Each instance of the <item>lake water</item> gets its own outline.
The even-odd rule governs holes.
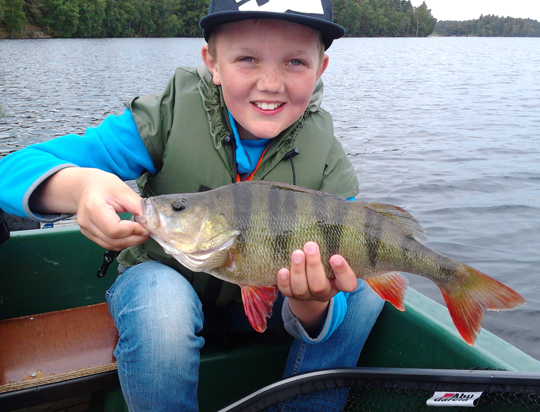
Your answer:
[[[522,293],[529,303],[513,311],[487,313],[482,326],[540,360],[540,63],[540,38],[449,38],[383,39],[341,39],[329,49],[330,65],[326,73],[324,107],[333,113],[337,135],[353,162],[360,182],[362,200],[391,203],[404,207],[420,221],[433,248],[482,270]],[[99,124],[106,115],[123,113],[122,102],[133,96],[161,91],[177,66],[197,66],[202,39],[56,39],[52,40],[0,40],[0,101],[7,109],[6,117],[0,121],[0,157],[27,145],[67,133],[83,133],[86,127]],[[433,284],[418,277],[409,276],[412,286],[442,303],[441,295]]]

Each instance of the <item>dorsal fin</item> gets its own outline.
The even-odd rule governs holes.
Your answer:
[[[420,242],[426,242],[427,240],[425,233],[417,220],[413,216],[403,209],[397,206],[377,203],[369,203],[356,201],[353,203],[358,204],[375,212],[381,214],[390,219],[404,230],[408,236],[409,236]],[[260,180],[258,181],[250,181],[235,183],[236,184],[256,184],[268,186],[283,190],[289,190],[317,195],[327,196],[344,201],[346,200],[338,196],[291,184],[278,182]]]
[[[307,188],[302,186],[298,186],[288,183],[277,182],[273,181],[257,180],[251,181],[246,181],[235,183],[236,184],[262,185],[273,187],[277,189],[286,190],[296,191],[296,192],[312,194],[331,197],[344,201],[346,200],[336,195],[331,194]]]
[[[424,231],[417,220],[413,216],[403,209],[396,206],[385,204],[374,203],[354,202],[356,203],[360,203],[365,207],[390,219],[402,228],[406,233],[408,235],[420,242],[426,242],[427,240]]]

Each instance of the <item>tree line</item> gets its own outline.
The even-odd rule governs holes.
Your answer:
[[[434,34],[442,36],[466,36],[489,37],[540,37],[540,22],[536,20],[507,17],[500,17],[492,15],[481,16],[479,19],[466,21],[438,21],[434,30]]]
[[[424,1],[419,7],[413,7],[410,0],[334,0],[334,17],[336,22],[346,28],[348,36],[355,37],[424,37],[430,35],[433,31],[437,20],[432,16]]]
[[[45,35],[53,37],[196,37],[202,34],[197,22],[207,13],[209,0],[0,0],[0,37],[33,37],[32,31],[42,31]],[[427,36],[433,31],[436,21],[425,3],[418,7],[413,7],[409,0],[334,0],[334,20],[346,28],[348,36],[376,37],[381,36]]]
[[[42,30],[47,35],[53,37],[78,37],[82,38],[95,37],[192,37],[202,35],[197,24],[198,20],[205,15],[208,8],[208,0],[6,0],[0,0],[0,27],[8,37],[21,37],[24,27],[29,27]]]

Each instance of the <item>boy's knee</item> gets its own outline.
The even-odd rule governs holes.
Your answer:
[[[113,318],[123,323],[136,323],[140,325],[152,325],[152,329],[163,329],[179,327],[179,323],[186,325],[193,322],[197,324],[202,323],[202,309],[200,301],[194,289],[182,275],[173,269],[158,262],[145,262],[128,269],[117,279],[115,283],[107,293],[107,299]]]

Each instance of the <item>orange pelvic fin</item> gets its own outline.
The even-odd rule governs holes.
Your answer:
[[[468,344],[473,345],[480,330],[484,310],[505,310],[512,309],[524,303],[525,299],[515,291],[496,280],[486,275],[467,265],[463,264],[458,270],[460,274],[461,284],[456,286],[446,287],[443,285],[439,285],[452,319],[458,331],[462,337]]]
[[[277,286],[269,286],[259,287],[242,285],[241,288],[241,292],[244,309],[250,323],[256,331],[261,333],[265,331],[267,327],[267,320],[272,314],[272,308],[274,303],[277,298]]]
[[[398,310],[403,311],[405,310],[404,303],[404,297],[408,284],[408,282],[406,278],[397,272],[390,272],[371,278],[365,280],[372,289],[383,299],[388,301],[394,305]]]

